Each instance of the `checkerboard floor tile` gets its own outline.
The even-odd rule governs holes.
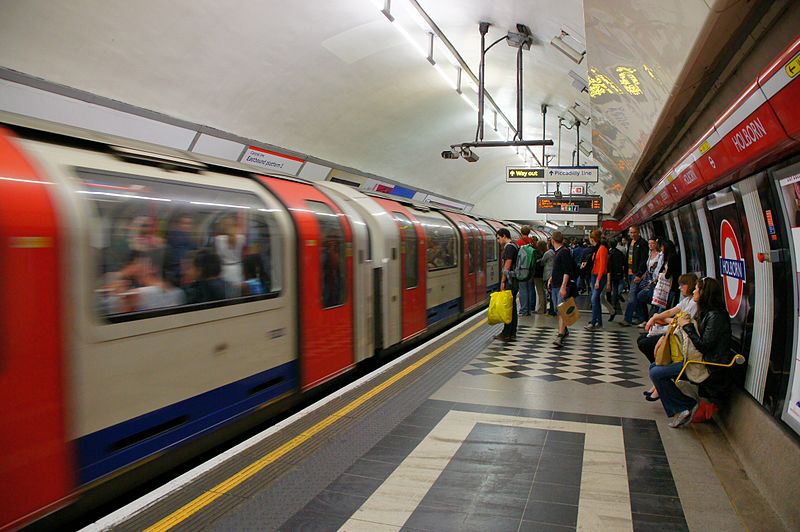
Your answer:
[[[494,342],[461,371],[474,376],[493,374],[513,379],[531,377],[549,381],[571,380],[585,384],[595,384],[608,383],[627,388],[643,386],[644,374],[639,368],[638,356],[634,353],[631,339],[624,331],[604,330],[589,332],[578,327],[572,328],[562,348],[555,347],[552,342],[556,338],[552,328],[518,325],[517,340],[509,342]]]

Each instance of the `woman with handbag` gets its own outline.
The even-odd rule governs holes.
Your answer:
[[[646,333],[641,335],[637,340],[637,345],[639,349],[651,363],[655,362],[655,350],[660,340],[668,331],[670,326],[679,315],[685,315],[691,318],[695,317],[697,313],[697,305],[693,298],[693,294],[698,280],[696,274],[690,273],[680,276],[679,283],[681,298],[676,306],[654,315],[645,326]],[[650,390],[643,392],[647,401],[655,401],[660,398],[654,385]]]
[[[697,282],[693,296],[698,308],[697,325],[688,317],[682,316],[677,319],[677,327],[681,328],[695,348],[702,354],[704,361],[722,363],[727,363],[730,358],[730,348],[731,328],[730,319],[725,306],[721,285],[715,278],[706,277]],[[673,419],[668,426],[676,428],[689,424],[699,404],[694,399],[682,393],[677,387],[673,379],[680,375],[684,362],[660,366],[652,364],[650,368],[650,377],[657,390],[666,413]],[[719,373],[723,368],[708,366],[709,373],[718,375],[715,386],[727,386],[726,373]]]

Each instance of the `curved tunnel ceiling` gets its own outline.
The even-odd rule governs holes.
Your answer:
[[[518,218],[533,218],[533,193],[517,207],[523,215],[504,212],[504,197],[518,196],[522,186],[504,183],[504,167],[526,162],[510,148],[480,149],[478,163],[443,160],[439,154],[451,144],[474,140],[476,125],[476,90],[464,78],[464,98],[455,91],[455,61],[438,38],[433,51],[438,70],[425,59],[430,29],[408,0],[391,1],[394,23],[380,12],[384,0],[347,0],[307,2],[252,1],[233,4],[211,0],[162,2],[6,0],[0,18],[0,65],[44,79],[358,169],[476,204],[475,211]],[[476,75],[480,57],[479,21],[492,22],[486,42],[492,42],[520,23],[530,26],[535,44],[524,55],[525,139],[542,139],[541,103],[549,104],[545,137],[558,140],[558,116],[577,102],[593,119],[580,132],[586,144],[593,143],[601,169],[601,183],[590,188],[606,197],[605,212],[612,211],[671,93],[710,8],[697,0],[668,2],[623,0],[458,0],[417,0]],[[515,50],[501,42],[487,54],[486,89],[509,119],[515,123]],[[587,47],[586,60],[577,65],[548,43],[563,30],[568,32],[575,47]],[[574,130],[562,134],[561,164],[570,165],[576,142]],[[570,71],[589,81],[592,96],[573,87]],[[509,136],[502,122],[497,132],[487,125],[485,139],[504,140]],[[557,160],[557,146],[546,148],[544,153]],[[541,160],[542,148],[531,148]]]

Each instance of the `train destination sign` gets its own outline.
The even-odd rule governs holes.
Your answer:
[[[596,183],[599,179],[599,168],[596,166],[554,166],[550,167],[506,167],[506,182],[577,182]]]
[[[603,203],[601,196],[595,195],[584,195],[582,196],[562,196],[560,199],[553,196],[537,196],[536,208],[536,212],[540,214],[601,214]]]

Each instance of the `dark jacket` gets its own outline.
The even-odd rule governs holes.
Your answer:
[[[649,250],[647,241],[640,237],[639,239],[631,243],[633,247],[633,259],[632,268],[633,274],[642,278],[647,270],[647,263],[649,255]]]
[[[609,248],[608,270],[611,275],[612,281],[618,281],[625,277],[627,271],[625,262],[626,258],[622,251],[613,246]]]
[[[730,319],[726,311],[715,310],[704,314],[700,319],[699,325],[700,333],[692,323],[683,329],[692,342],[702,354],[705,362],[729,363],[731,358],[730,348],[731,332]],[[733,381],[731,369],[712,366],[706,366],[709,372],[709,377],[699,386],[699,395],[719,406],[724,405],[729,397]]]
[[[726,311],[712,310],[702,316],[698,324],[699,330],[692,324],[685,326],[684,331],[697,349],[702,353],[704,361],[725,364],[730,362],[731,356],[730,352],[731,330],[730,318]],[[713,366],[707,366],[711,373],[726,369]]]
[[[671,282],[671,291],[679,291],[679,285],[678,280],[680,276],[681,264],[680,258],[677,253],[673,253],[670,257],[665,259],[666,271],[665,275]]]

